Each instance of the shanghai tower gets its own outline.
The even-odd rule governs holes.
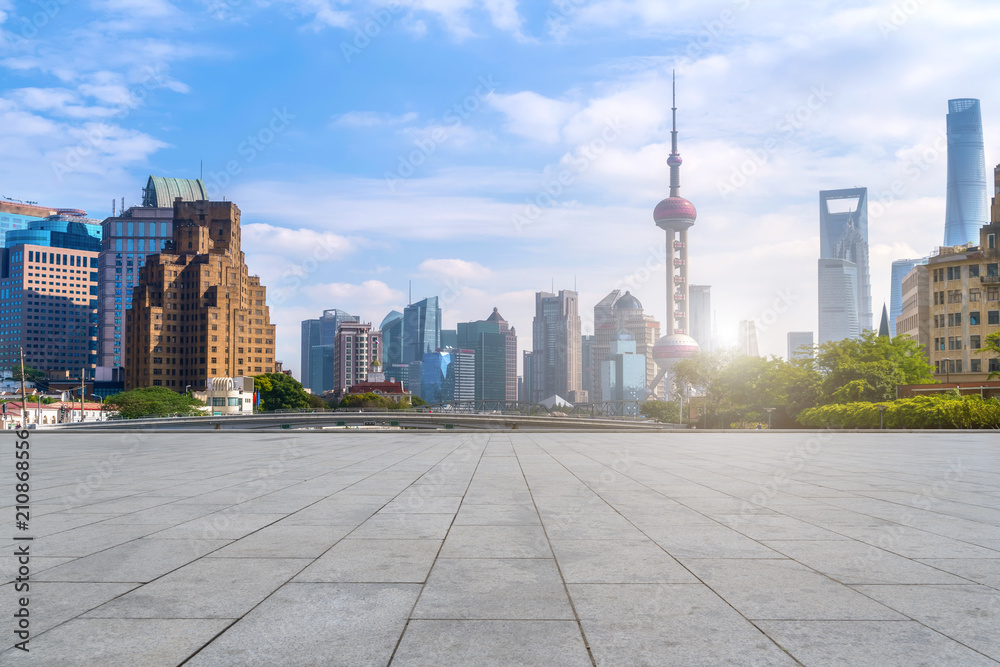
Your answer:
[[[987,191],[982,120],[979,99],[962,98],[949,100],[949,111],[947,117],[947,189],[944,246],[952,246],[979,242],[979,230],[983,225],[988,224]]]

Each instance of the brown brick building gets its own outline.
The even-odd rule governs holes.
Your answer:
[[[265,289],[257,276],[250,276],[240,244],[240,210],[232,202],[186,201],[174,202],[173,239],[162,252],[150,256],[140,271],[130,310],[126,311],[126,389],[148,386],[166,386],[183,393],[187,386],[203,391],[209,377],[238,377],[274,372],[275,327],[270,322]]]

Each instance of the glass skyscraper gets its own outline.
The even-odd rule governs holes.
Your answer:
[[[948,100],[949,111],[947,117],[947,188],[944,245],[953,246],[979,242],[979,231],[989,220],[982,120],[979,99],[963,98]]]
[[[345,322],[358,322],[360,318],[339,309],[328,309],[323,311],[322,318],[301,321],[301,333],[300,350],[301,360],[300,373],[302,385],[317,395],[335,389],[333,368],[334,358],[332,350],[340,325]]]
[[[869,265],[867,202],[867,188],[852,188],[820,192],[820,258],[818,266],[819,343],[859,337],[862,331],[871,330],[873,322]]]
[[[928,257],[916,259],[903,259],[894,261],[891,266],[890,302],[889,311],[889,324],[890,334],[893,338],[897,335],[896,326],[896,318],[901,315],[903,308],[903,298],[902,281],[905,276],[914,266],[927,264]]]
[[[382,360],[383,369],[388,377],[394,374],[394,368],[402,363],[402,342],[403,314],[393,309],[385,317],[381,323],[380,327],[383,337]],[[398,377],[396,381],[402,381]]]
[[[442,347],[441,340],[441,309],[439,305],[438,297],[430,297],[405,307],[403,317],[402,363],[406,364],[416,361],[422,361],[424,354],[433,352]]]

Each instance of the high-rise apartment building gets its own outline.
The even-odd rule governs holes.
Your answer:
[[[582,391],[580,339],[581,321],[578,312],[578,294],[574,291],[562,290],[557,294],[536,292],[536,312],[533,323],[531,402],[539,403],[555,394],[567,399]]]
[[[516,332],[499,313],[496,307],[486,320],[462,323],[457,323],[457,348],[473,350],[475,355],[475,399],[487,401],[517,401],[516,355],[517,351]]]
[[[240,211],[233,202],[174,202],[173,237],[162,252],[147,257],[133,294],[133,307],[126,312],[125,387],[164,386],[183,392],[188,385],[193,389],[205,389],[208,377],[236,377],[274,372],[275,327],[270,320],[265,288],[257,276],[250,276],[240,244]]]
[[[100,227],[79,216],[61,214],[46,219],[29,221],[27,229],[8,230],[0,264],[0,368],[9,369],[20,364],[20,348],[24,349],[24,364],[45,372],[51,379],[70,376],[93,380],[97,357],[96,317],[97,265],[100,246]]]
[[[914,259],[904,259],[893,261],[891,267],[890,299],[889,312],[889,324],[891,337],[897,335],[896,321],[902,313],[903,307],[903,293],[902,282],[907,273],[915,266],[927,263],[928,257]]]
[[[371,324],[352,321],[341,322],[335,338],[334,367],[334,392],[337,397],[343,396],[352,385],[366,380],[368,374],[375,368],[381,371],[382,345],[382,331],[373,330]]]
[[[595,366],[594,344],[596,339],[594,334],[589,335],[585,334],[581,336],[581,355],[582,359],[581,370],[581,382],[584,390],[587,391],[591,401],[595,401],[599,398],[600,378],[600,368]]]
[[[652,356],[653,349],[660,336],[660,325],[652,316],[645,314],[641,302],[628,291],[623,294],[616,288],[596,305],[594,311],[594,341],[591,348],[591,367],[599,369],[611,353],[612,344],[623,331],[631,335],[633,343],[636,349],[634,353],[643,357],[647,365],[645,374],[647,386],[651,384],[656,374],[656,366]],[[592,401],[604,393],[599,370],[594,380],[597,384],[586,388]],[[656,387],[659,396],[662,387]]]
[[[944,246],[964,245],[970,243],[979,244],[979,229],[989,221],[982,118],[979,99],[964,98],[948,100],[947,129],[947,184]]]
[[[861,332],[872,329],[873,319],[869,265],[868,234],[867,188],[853,188],[820,192],[820,259],[818,264],[819,308],[819,344],[860,336]]]
[[[438,297],[430,297],[404,307],[403,321],[402,363],[407,364],[414,361],[422,361],[424,354],[435,351],[441,347],[441,309],[439,305]]]
[[[172,238],[173,202],[178,196],[184,201],[208,200],[207,191],[202,180],[167,178],[150,175],[143,190],[142,205],[124,209],[117,215],[105,219],[102,224],[102,243],[99,265],[100,269],[98,295],[98,366],[111,367],[122,367],[122,343],[124,328],[124,313],[130,306],[136,281],[147,256],[161,251]]]
[[[600,365],[601,388],[600,401],[642,401],[646,399],[647,375],[647,365],[645,355],[637,353],[636,342],[631,334],[623,330],[616,335],[610,346],[609,353]],[[625,414],[637,414],[637,406],[630,406]]]
[[[339,327],[346,322],[358,322],[360,318],[339,309],[326,309],[320,318],[302,321],[300,345],[301,367],[300,373],[302,385],[314,394],[319,395],[335,389],[334,353],[333,348]]]
[[[787,337],[787,360],[792,361],[797,359],[814,357],[814,336],[812,331],[804,332],[788,332]]]

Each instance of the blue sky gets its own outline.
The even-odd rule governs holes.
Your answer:
[[[711,284],[719,340],[732,345],[740,319],[757,319],[762,353],[784,355],[787,330],[815,330],[819,190],[867,185],[871,194],[870,249],[876,317],[888,295],[889,264],[896,258],[923,256],[942,241],[945,200],[944,124],[948,98],[977,96],[983,104],[988,172],[1000,160],[995,51],[1000,9],[995,3],[917,0],[816,2],[599,0],[413,0],[357,2],[328,0],[0,0],[0,195],[87,210],[94,218],[110,215],[112,198],[138,204],[148,174],[197,178],[201,160],[212,195],[234,200],[243,211],[244,245],[250,267],[268,287],[282,361],[298,371],[298,322],[335,306],[378,324],[389,310],[403,308],[411,280],[414,298],[442,296],[445,324],[487,317],[494,306],[518,328],[521,348],[529,348],[535,290],[579,287],[584,332],[596,302],[615,287],[632,289],[656,318],[665,316],[663,234],[652,224],[651,210],[666,193],[671,70],[677,69],[683,194],[697,205],[700,219],[690,233],[693,284]]]

